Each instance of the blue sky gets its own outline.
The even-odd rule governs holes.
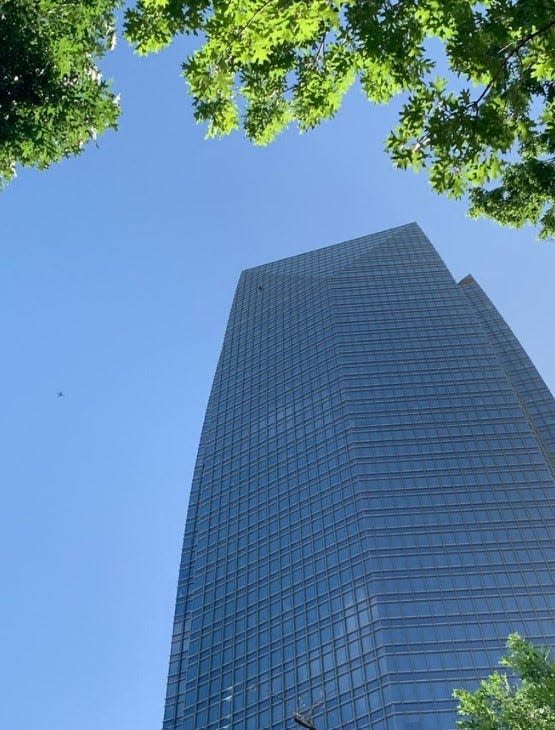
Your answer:
[[[4,498],[0,518],[3,588],[0,604],[1,677],[0,727],[19,730],[147,730],[160,726],[178,560],[190,480],[205,406],[237,277],[241,269],[415,220],[421,225],[457,279],[472,271],[516,333],[553,391],[555,383],[553,324],[555,245],[537,242],[532,228],[518,232],[466,217],[464,205],[435,196],[424,177],[393,170],[382,143],[395,118],[393,108],[372,108],[357,89],[350,94],[339,117],[303,137],[292,128],[267,149],[254,148],[238,134],[220,141],[204,141],[204,129],[195,125],[179,68],[187,46],[178,44],[159,56],[138,60],[122,42],[105,67],[123,96],[120,132],[106,135],[82,155],[42,173],[24,171],[0,197],[0,313],[4,352],[0,365],[3,396],[0,423],[3,452],[0,469]]]

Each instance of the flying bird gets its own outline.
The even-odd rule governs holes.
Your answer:
[[[64,392],[62,391],[57,391],[57,398],[63,398],[64,396]]]

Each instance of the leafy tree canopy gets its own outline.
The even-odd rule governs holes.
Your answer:
[[[224,135],[242,125],[250,140],[265,145],[294,120],[304,132],[337,113],[344,95],[357,78],[371,103],[384,103],[401,93],[404,100],[397,128],[388,136],[386,146],[396,165],[403,168],[427,168],[433,189],[456,198],[469,194],[471,215],[487,215],[506,225],[540,224],[540,236],[555,236],[555,0],[289,0],[141,0],[126,13],[126,34],[140,53],[158,51],[179,34],[200,34],[203,44],[182,66],[194,100],[196,120],[208,123],[208,136]],[[449,79],[439,77],[429,48],[435,38],[434,48],[443,47],[450,70]]]
[[[15,175],[17,163],[42,168],[68,155],[78,153],[87,141],[108,128],[116,126],[119,110],[116,98],[96,67],[96,60],[114,46],[114,12],[118,0],[0,0],[0,187]]]
[[[484,680],[476,691],[456,690],[454,695],[459,701],[458,713],[464,718],[457,723],[462,730],[553,730],[555,726],[555,662],[550,661],[548,650],[538,650],[517,634],[512,634],[507,641],[508,654],[500,663],[513,671],[513,680],[503,673],[496,673]]]

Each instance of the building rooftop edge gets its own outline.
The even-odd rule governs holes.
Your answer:
[[[421,235],[426,236],[416,221],[413,221],[408,223],[381,230],[351,239],[347,239],[338,243],[323,246],[296,254],[271,261],[251,267],[242,270],[241,274],[254,271],[265,267],[271,264],[276,264],[312,254],[316,252],[323,251],[341,246],[345,244],[352,243],[383,234],[412,228],[417,230]]]
[[[459,287],[464,287],[473,284],[477,284],[477,282],[473,276],[472,274],[467,274],[466,276],[461,279],[458,283]]]

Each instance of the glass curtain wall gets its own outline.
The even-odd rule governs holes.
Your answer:
[[[455,727],[453,687],[469,686],[495,668],[508,634],[514,630],[539,643],[555,645],[555,482],[555,403],[541,378],[496,310],[470,276],[458,286],[419,227],[412,224],[248,270],[240,277],[206,413],[194,476],[182,553],[163,730],[292,730],[304,721],[321,730],[450,730]]]

